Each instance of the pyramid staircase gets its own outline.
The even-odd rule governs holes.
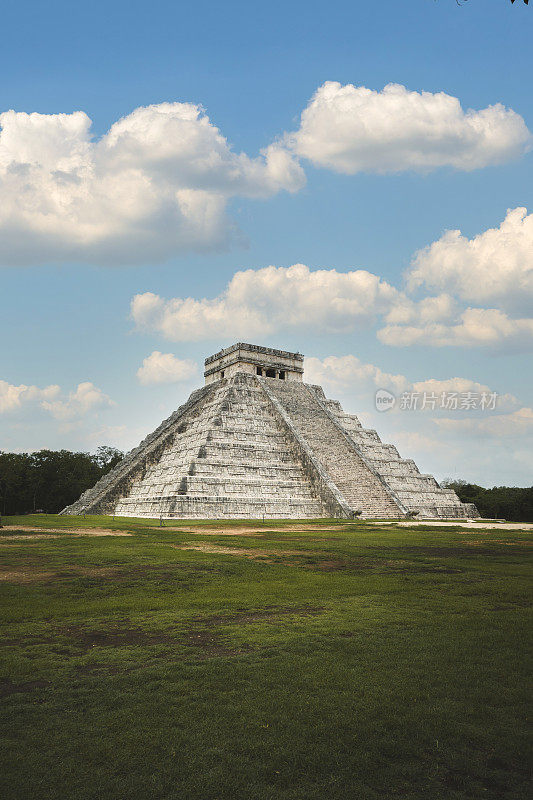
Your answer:
[[[441,489],[431,476],[421,475],[412,461],[402,460],[394,447],[381,443],[375,432],[363,429],[356,417],[345,414],[338,403],[326,399],[320,387],[239,372],[212,382],[196,392],[106,476],[61,513],[68,514],[87,513],[156,518],[214,519],[355,517],[399,519],[414,511],[422,516],[472,517],[473,511],[460,503],[454,492]]]

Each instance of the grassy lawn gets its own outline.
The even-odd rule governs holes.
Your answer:
[[[0,535],[2,622],[0,795],[6,799],[218,800],[462,799],[528,797],[526,720],[531,569],[528,555],[533,535],[509,530],[487,531],[338,522],[242,523],[172,523],[104,517],[71,518],[46,516],[4,518]],[[27,525],[35,534],[9,527]],[[96,535],[103,529],[123,535]]]

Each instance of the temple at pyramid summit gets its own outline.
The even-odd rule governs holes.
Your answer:
[[[357,417],[344,412],[339,402],[326,398],[321,387],[304,383],[303,355],[239,342],[205,359],[205,385],[191,394],[190,398],[122,460],[117,466],[75,502],[63,510],[62,514],[99,514],[156,518],[217,519],[388,518],[471,518],[479,516],[475,506],[461,503],[453,490],[441,488],[431,475],[421,474],[413,460],[401,458],[395,446],[383,443],[375,431],[363,428]]]

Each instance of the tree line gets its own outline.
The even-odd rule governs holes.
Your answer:
[[[101,477],[112,469],[123,457],[123,453],[115,448],[101,445],[95,453],[43,450],[31,453],[10,453],[0,451],[0,514],[5,515],[15,515],[36,512],[57,513],[76,500],[87,489],[94,485]]]
[[[107,446],[100,446],[95,453],[43,450],[31,453],[10,453],[0,451],[0,514],[7,516],[34,512],[57,513],[78,499],[83,492],[93,485],[123,459],[123,454],[120,450]],[[533,487],[525,488],[500,486],[488,489],[462,480],[445,480],[442,485],[454,489],[462,502],[474,503],[483,518],[502,518],[512,521],[533,522]]]
[[[533,487],[524,488],[499,486],[488,489],[462,480],[445,480],[442,485],[453,489],[457,494],[462,502],[475,504],[481,516],[485,518],[495,518],[521,522],[533,522]]]

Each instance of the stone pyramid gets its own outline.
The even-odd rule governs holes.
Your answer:
[[[453,490],[442,489],[431,475],[421,474],[413,461],[401,458],[395,446],[382,443],[376,431],[363,428],[356,416],[345,413],[338,402],[326,399],[321,387],[303,383],[303,355],[238,342],[205,360],[205,386],[197,391],[105,477],[61,513],[66,514],[113,514],[121,516],[203,519],[263,518],[398,518],[416,516],[420,518],[459,518],[479,516],[474,505],[461,503]]]

